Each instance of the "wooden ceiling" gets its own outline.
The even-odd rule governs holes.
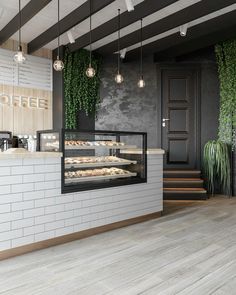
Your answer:
[[[236,37],[236,0],[157,0],[133,0],[135,9],[129,13],[126,8],[125,0],[92,0],[92,21],[93,27],[92,34],[92,49],[103,55],[115,54],[117,47],[117,9],[121,8],[121,38],[120,43],[122,49],[127,48],[126,61],[138,58],[140,39],[140,19],[143,18],[143,49],[144,55],[155,54],[155,60],[161,60],[166,57],[179,56],[195,50],[210,46],[223,40]],[[22,40],[28,44],[28,53],[30,54],[43,47],[55,49],[57,45],[56,39],[57,35],[57,0],[22,0]],[[89,0],[61,0],[61,14],[60,28],[61,42],[72,51],[89,47]],[[19,26],[18,16],[18,0],[0,0],[0,44],[11,38],[16,39]],[[181,37],[179,33],[179,26],[188,23],[187,37]],[[70,30],[75,39],[75,43],[70,44],[66,33]]]

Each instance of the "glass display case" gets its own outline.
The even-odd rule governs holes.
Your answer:
[[[62,162],[62,192],[64,193],[108,187],[124,185],[136,183],[146,182],[146,153],[147,137],[146,133],[135,132],[101,131],[60,130],[60,132],[50,131],[38,131],[38,150],[50,152],[55,151],[60,151],[63,153]]]

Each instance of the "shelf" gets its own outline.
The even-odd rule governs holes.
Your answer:
[[[105,175],[99,176],[88,176],[84,177],[76,178],[65,179],[65,184],[75,183],[88,181],[105,180],[113,179],[124,178],[128,178],[137,176],[137,173],[131,173],[131,172],[127,174]]]
[[[99,146],[71,146],[65,145],[65,150],[90,150],[101,149],[101,148],[109,150],[114,149],[122,149],[120,150],[127,149],[133,149],[137,147],[134,145],[115,146],[101,146],[103,145]]]
[[[86,168],[97,167],[120,166],[133,164],[137,164],[137,161],[133,161],[122,159],[118,162],[119,161],[109,162],[97,162],[89,163],[71,164],[65,164],[65,169],[80,168]]]

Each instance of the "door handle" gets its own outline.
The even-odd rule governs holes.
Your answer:
[[[166,127],[166,121],[170,121],[170,119],[168,118],[162,118],[162,127]]]

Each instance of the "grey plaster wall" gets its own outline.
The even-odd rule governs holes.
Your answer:
[[[114,80],[114,77],[116,73],[116,59],[109,58],[104,60],[103,63],[101,75],[101,82],[100,95],[102,99],[100,109],[98,112],[95,124],[96,129],[105,130],[139,131],[148,133],[148,147],[157,147],[157,83],[156,66],[153,62],[152,56],[144,59],[144,75],[146,84],[146,88],[140,89],[137,87],[139,68],[139,62],[127,63],[123,63],[121,66],[121,71],[124,77],[124,81],[121,85],[117,85]]]

